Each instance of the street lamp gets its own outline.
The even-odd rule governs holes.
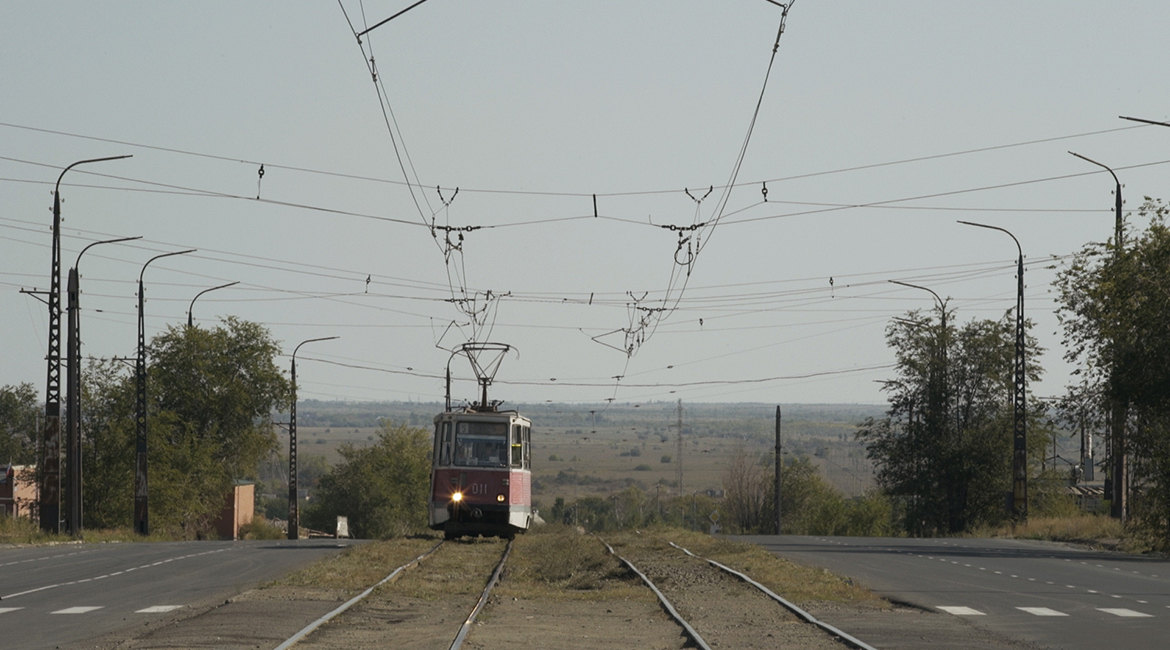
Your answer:
[[[1110,450],[1112,455],[1111,470],[1108,477],[1107,494],[1111,492],[1111,516],[1125,523],[1128,507],[1127,491],[1128,487],[1128,469],[1126,459],[1126,436],[1125,425],[1127,417],[1127,406],[1115,398],[1110,397]],[[1106,169],[1113,176],[1116,185],[1115,194],[1115,235],[1114,256],[1115,262],[1120,261],[1123,244],[1122,186],[1117,176],[1112,169],[1101,163],[1070,151],[1071,155]],[[1114,363],[1118,355],[1117,342],[1114,340]],[[1115,362],[1112,371],[1117,372]]]
[[[134,507],[134,523],[135,531],[144,536],[149,534],[148,497],[148,466],[146,380],[146,361],[144,311],[144,293],[143,276],[146,269],[153,261],[166,257],[196,252],[197,248],[181,251],[161,254],[149,259],[142,267],[138,283],[138,344],[136,364],[136,384],[137,392],[136,430],[135,498]]]
[[[947,406],[948,361],[947,340],[947,325],[946,304],[937,293],[926,287],[895,280],[888,280],[891,283],[928,292],[934,297],[940,311],[941,334],[938,345],[941,350],[938,361],[931,364],[932,370],[927,377],[928,385],[924,420],[928,431],[937,426],[938,431],[945,432],[949,422],[949,417],[946,412]],[[916,446],[916,429],[913,425],[913,411],[911,410],[910,417],[911,425],[910,429],[911,443]],[[941,365],[941,373],[934,368]],[[918,452],[916,448],[916,464]]]
[[[289,540],[295,540],[299,538],[299,519],[298,496],[297,467],[296,398],[296,355],[302,345],[313,342],[339,339],[339,335],[306,340],[297,345],[292,355],[291,370],[291,379],[292,397],[290,411],[289,433],[290,437],[289,468],[289,507],[287,536]]]
[[[187,324],[189,328],[193,326],[193,307],[196,300],[204,294],[212,291],[229,287],[239,284],[239,281],[233,282],[206,289],[198,293],[191,301],[188,312],[188,320]]]
[[[1076,157],[1105,169],[1112,175],[1116,185],[1115,194],[1115,250],[1120,251],[1123,243],[1122,192],[1122,186],[1117,176],[1113,170],[1107,166],[1101,163],[1074,152],[1069,151],[1070,154]]]
[[[60,525],[60,346],[61,309],[60,304],[60,241],[61,201],[59,188],[64,175],[71,169],[79,165],[128,158],[133,156],[123,155],[77,161],[66,167],[58,177],[54,190],[52,237],[52,266],[48,300],[49,324],[47,383],[43,437],[43,455],[41,465],[41,485],[39,499],[39,518],[41,530],[58,534]]]
[[[142,239],[138,236],[119,238],[94,242],[83,248],[69,272],[67,288],[68,297],[67,350],[66,444],[66,498],[68,505],[66,528],[71,535],[79,536],[82,529],[82,493],[80,410],[81,392],[81,346],[79,316],[79,263],[84,253],[94,246]]]
[[[1017,245],[1018,254],[1015,359],[1013,400],[1014,410],[1012,475],[1013,479],[1012,502],[1012,513],[1022,521],[1026,521],[1028,508],[1027,499],[1028,479],[1027,474],[1026,416],[1025,322],[1024,315],[1024,269],[1022,248],[1017,238],[1009,231],[1001,227],[960,220],[961,224],[1000,231],[1009,235]]]

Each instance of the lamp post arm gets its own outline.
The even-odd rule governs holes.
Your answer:
[[[83,160],[75,162],[67,166],[61,173],[55,185],[54,192],[56,195],[59,191],[59,186],[64,175],[72,168],[82,164],[116,160],[134,157],[131,155],[119,155],[121,156],[104,157],[100,158]]]
[[[926,287],[912,284],[896,280],[887,280],[892,283],[907,287],[927,291],[932,294],[932,295],[938,303],[940,308],[945,311],[945,301],[942,300],[936,292]]]
[[[1115,198],[1115,245],[1117,250],[1120,251],[1122,246],[1123,228],[1122,208],[1123,204],[1122,195],[1122,186],[1119,179],[1112,169],[1101,163],[1071,151],[1068,151],[1071,155],[1091,163],[1107,170],[1114,178],[1116,187]]]
[[[1170,127],[1170,123],[1139,118],[1123,116],[1118,116],[1122,119],[1146,124],[1163,126]]]
[[[143,276],[146,269],[153,261],[166,257],[196,252],[198,249],[189,249],[183,251],[173,252],[161,254],[151,258],[144,264],[140,272],[139,284],[142,284],[143,280]]]
[[[1023,258],[1022,248],[1018,239],[1009,231],[1004,228],[996,226],[961,220],[957,223],[978,227],[995,230],[1006,233],[1012,238],[1016,245],[1021,259]]]
[[[188,315],[188,327],[193,327],[193,306],[195,302],[199,297],[208,292],[233,286],[240,283],[238,280],[233,282],[206,289],[200,292],[193,298],[189,306]]]
[[[142,239],[142,236],[137,236],[133,237],[127,237],[93,242],[84,247],[76,259],[74,267],[75,269],[79,270],[79,265],[81,257],[91,248],[98,245],[116,243],[135,240]]]

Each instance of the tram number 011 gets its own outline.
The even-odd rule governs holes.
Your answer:
[[[476,495],[486,494],[490,491],[487,483],[473,483],[469,485],[469,490],[471,494]]]

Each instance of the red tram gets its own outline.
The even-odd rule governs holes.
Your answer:
[[[530,421],[515,411],[497,411],[494,404],[473,406],[460,411],[448,410],[434,417],[435,429],[429,520],[431,529],[443,531],[448,540],[468,535],[510,538],[527,530],[533,522],[530,458]]]

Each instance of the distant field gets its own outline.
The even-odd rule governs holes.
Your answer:
[[[663,496],[677,494],[677,403],[654,403],[642,405],[519,405],[519,410],[533,420],[532,455],[536,498],[548,505],[558,496],[570,501],[579,497],[611,494],[632,484],[653,494],[660,488]],[[683,493],[722,489],[723,472],[731,455],[739,448],[770,463],[774,447],[774,405],[683,404]],[[858,495],[873,485],[872,470],[862,448],[853,438],[856,423],[868,415],[881,415],[881,407],[849,405],[785,405],[782,432],[785,455],[810,457],[821,469],[823,476],[847,495]],[[379,417],[429,429],[432,417],[443,408],[438,404],[400,403],[334,403],[309,401],[298,406],[298,437],[300,454],[323,455],[331,466],[341,459],[337,450],[344,442],[363,447],[375,438]],[[282,435],[282,445],[287,446],[287,435]]]

